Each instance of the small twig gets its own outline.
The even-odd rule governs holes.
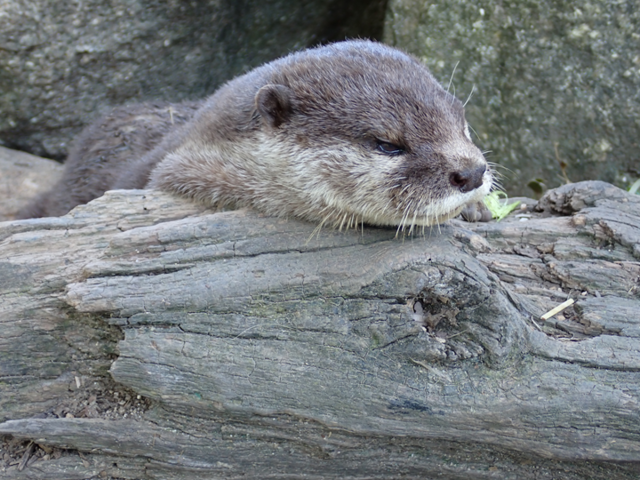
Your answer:
[[[18,471],[22,471],[26,466],[32,455],[35,448],[35,443],[31,440],[20,462],[18,467]]]
[[[532,315],[530,318],[531,321],[538,330],[542,332],[543,331],[541,327],[536,321],[533,317]]]
[[[470,330],[466,329],[450,336],[446,337],[447,341],[448,340],[464,333],[468,332]]]
[[[547,320],[568,307],[575,303],[573,299],[570,298],[564,302],[553,309],[549,311],[540,317],[541,320]]]
[[[444,374],[439,372],[429,365],[423,362],[415,360],[411,358],[409,358],[411,361],[420,366],[421,366],[431,373],[439,377],[444,379],[448,379],[448,376]]]
[[[554,145],[553,143],[556,158],[557,162],[558,162],[562,172],[564,179],[567,184],[570,184],[571,182],[568,177],[566,173],[567,163],[560,159],[560,158],[558,150],[558,142],[554,142]]]

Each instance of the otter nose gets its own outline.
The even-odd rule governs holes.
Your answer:
[[[463,193],[469,192],[479,187],[483,184],[483,176],[486,170],[486,165],[472,169],[465,170],[460,172],[455,172],[450,175],[450,181],[451,185],[459,189]]]

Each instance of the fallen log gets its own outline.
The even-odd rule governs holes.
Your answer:
[[[214,212],[196,204],[154,191],[113,191],[64,217],[0,223],[0,435],[5,435],[3,478],[286,478],[496,478],[637,478],[640,464],[640,199],[603,182],[582,182],[551,191],[536,205],[498,222],[472,224],[456,221],[408,237],[392,229],[372,228],[344,232],[322,229],[300,221],[269,218],[250,211]],[[576,303],[544,321],[540,317],[569,298]]]

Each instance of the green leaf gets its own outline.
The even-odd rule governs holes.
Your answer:
[[[508,198],[506,192],[495,190],[485,197],[483,200],[485,204],[492,214],[492,217],[499,221],[504,218],[515,209],[522,202],[517,201],[507,205]],[[502,197],[505,200],[501,200]]]

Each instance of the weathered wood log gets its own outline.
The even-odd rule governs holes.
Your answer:
[[[406,238],[389,228],[339,232],[296,221],[268,218],[249,211],[217,212],[153,191],[114,191],[60,218],[0,223],[0,432],[7,441],[31,440],[46,452],[56,447],[74,450],[25,460],[23,466],[4,463],[3,478],[87,478],[97,475],[125,478],[334,478],[638,478],[640,458],[640,199],[602,182],[585,182],[550,191],[538,204],[540,211],[487,224],[452,223]],[[545,322],[539,316],[570,297],[577,303]]]

